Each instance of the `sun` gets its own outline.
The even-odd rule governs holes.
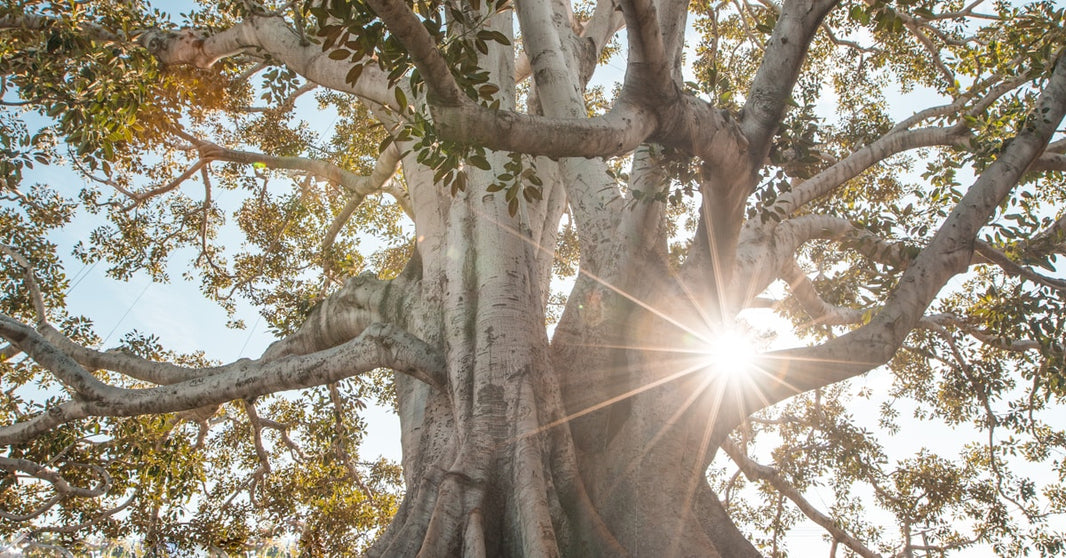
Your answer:
[[[716,375],[732,377],[748,376],[755,367],[758,351],[752,340],[745,334],[735,331],[725,331],[714,335],[709,341],[704,351],[704,358],[707,363],[707,370]]]

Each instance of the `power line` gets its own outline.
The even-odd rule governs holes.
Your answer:
[[[245,351],[249,343],[256,328],[259,324],[262,318],[260,313],[256,321],[253,326],[249,331],[248,335],[237,357],[238,359],[243,357]]]
[[[101,343],[101,346],[105,344],[115,332],[124,320],[143,296],[151,285],[153,281],[149,280],[138,296],[135,298],[126,311],[107,335]]]
[[[83,265],[82,269],[74,276],[73,285],[69,286],[65,293],[67,295],[87,277],[88,277],[99,262],[98,260],[89,265]]]

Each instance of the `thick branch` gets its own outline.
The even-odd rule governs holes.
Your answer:
[[[784,261],[792,256],[801,245],[814,239],[827,239],[841,241],[846,248],[852,249],[874,261],[898,267],[905,267],[913,256],[914,250],[903,243],[888,241],[865,229],[860,229],[845,219],[836,216],[811,214],[800,216],[784,221],[774,230],[773,239],[774,250],[779,254],[777,260]]]
[[[243,366],[247,359],[225,366],[206,368],[190,368],[163,362],[150,361],[135,355],[115,350],[106,352],[96,351],[75,343],[49,324],[39,326],[38,332],[43,340],[71,358],[85,368],[93,370],[99,369],[117,372],[137,380],[160,385],[174,384],[204,375],[213,375],[235,367]]]
[[[464,103],[465,97],[451,73],[450,65],[441,52],[437,48],[436,42],[414,12],[408,6],[405,2],[398,0],[368,0],[368,4],[396,37],[400,38],[428,87],[431,97],[430,102],[448,106],[458,106]]]
[[[512,111],[495,111],[470,101],[458,88],[447,64],[431,36],[406,4],[397,0],[370,0],[370,4],[393,33],[404,43],[430,91],[428,101],[438,132],[442,138],[468,145],[478,145],[493,149],[553,157],[604,157],[627,154],[656,130],[656,118],[652,111],[644,107],[622,99],[605,115],[594,118],[554,118],[520,114]]]
[[[370,324],[382,320],[380,309],[385,307],[387,298],[398,294],[393,290],[395,282],[401,280],[381,281],[371,274],[362,274],[348,279],[342,288],[325,299],[308,317],[297,332],[285,339],[273,343],[263,355],[263,359],[274,359],[289,355],[301,355],[332,347],[356,337]]]
[[[220,59],[252,49],[261,49],[310,81],[332,89],[351,93],[381,105],[395,104],[394,98],[389,93],[386,76],[375,64],[367,64],[356,84],[348,83],[346,78],[352,64],[348,61],[331,59],[318,45],[308,43],[279,16],[267,15],[253,15],[229,29],[206,35],[187,28],[177,33],[158,31],[144,35],[142,42],[164,65],[187,64],[206,69]]]
[[[1030,168],[1031,171],[1038,172],[1053,171],[1066,172],[1066,155],[1058,153],[1044,153],[1041,157],[1036,160]]]
[[[565,157],[608,157],[628,154],[657,130],[657,120],[653,111],[622,99],[605,115],[593,118],[555,118],[526,115],[508,111],[493,111],[469,102],[459,106],[431,105],[430,109],[441,137],[465,144],[485,146],[492,149],[558,158]]]
[[[76,401],[60,404],[29,420],[0,429],[0,444],[5,445],[22,442],[69,421],[92,416],[130,416],[181,411],[272,393],[327,384],[378,368],[388,368],[405,374],[438,388],[444,385],[446,376],[444,360],[437,350],[411,334],[392,325],[377,323],[367,328],[356,338],[335,347],[307,355],[268,360],[248,361],[211,376],[200,377],[166,386],[132,390],[112,388],[116,393],[98,401]]]
[[[593,40],[594,50],[598,56],[613,35],[624,26],[624,16],[621,11],[618,0],[597,0],[592,16],[583,26],[581,37]]]
[[[882,137],[814,176],[792,191],[781,196],[771,210],[782,215],[789,215],[807,203],[825,195],[879,162],[893,155],[909,150],[940,145],[953,145],[961,143],[965,138],[965,132],[957,128],[924,128],[916,130],[891,133]]]
[[[56,19],[36,14],[22,14],[18,16],[6,15],[0,18],[0,30],[35,31],[46,31],[54,27],[57,23]],[[84,37],[94,39],[102,42],[126,40],[128,37],[121,35],[94,23],[83,21],[78,21],[78,30]]]
[[[628,32],[629,58],[625,80],[626,86],[636,86],[647,93],[660,98],[668,97],[675,92],[671,73],[673,68],[667,55],[660,26],[660,21],[656,4],[651,0],[621,0],[622,8]]]
[[[769,40],[760,66],[753,81],[741,117],[741,127],[751,147],[752,164],[756,167],[760,167],[769,150],[772,138],[777,130],[811,42],[824,17],[836,4],[837,0],[786,0],[783,4],[780,16]]]
[[[113,397],[120,397],[124,390],[110,386],[98,380],[69,356],[48,342],[32,328],[0,313],[0,335],[9,340],[37,362],[49,370],[64,384],[80,396],[93,400],[103,400]]]

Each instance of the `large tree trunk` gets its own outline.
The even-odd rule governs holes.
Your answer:
[[[693,303],[691,289],[680,282],[667,264],[663,204],[645,203],[625,209],[606,206],[620,199],[603,161],[582,159],[538,160],[537,172],[545,177],[544,201],[525,205],[512,217],[503,192],[485,193],[508,159],[504,154],[490,154],[491,171],[471,171],[468,188],[454,197],[433,184],[428,172],[404,165],[415,209],[420,271],[417,312],[407,312],[407,328],[446,351],[448,388],[439,391],[401,376],[397,376],[407,493],[397,517],[372,551],[372,556],[753,556],[758,554],[728,519],[704,478],[718,441],[735,426],[726,417],[723,385],[713,385],[684,350],[694,329],[707,330],[706,310],[719,305]],[[517,5],[535,83],[531,100],[546,117],[581,117],[585,112],[582,90],[597,53],[582,41],[567,42],[545,5]],[[567,203],[576,222],[581,245],[581,272],[551,342],[544,321],[557,226]],[[631,186],[655,192],[669,186],[650,148],[641,148],[635,158]],[[496,45],[482,61],[497,83],[511,84],[513,51]],[[499,16],[493,27],[510,36],[511,21]],[[514,89],[505,86],[501,94],[506,109]]]
[[[658,304],[685,300],[675,285],[651,279],[670,276],[663,260],[640,253],[641,276],[580,279],[550,347],[543,323],[545,282],[535,245],[508,213],[502,195],[463,194],[450,201],[432,254],[422,253],[421,297],[427,309],[440,306],[441,312],[417,327],[421,335],[447,348],[450,390],[438,391],[402,377],[397,377],[408,492],[397,518],[375,548],[374,556],[731,556],[758,555],[730,525],[703,477],[716,443],[732,426],[718,427],[724,391],[700,373],[692,359],[661,351],[684,343],[684,332],[632,300],[656,300]],[[664,305],[655,311],[680,315]]]

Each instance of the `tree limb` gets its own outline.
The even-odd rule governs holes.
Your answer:
[[[830,215],[807,214],[785,220],[774,229],[773,242],[774,250],[779,252],[779,261],[791,257],[804,243],[817,239],[825,239],[839,241],[847,248],[854,250],[873,261],[898,267],[905,267],[912,258],[915,250],[904,243],[888,241],[869,231],[857,227],[845,219]]]
[[[969,324],[962,318],[953,314],[941,313],[928,316],[920,322],[920,326],[946,336],[945,327],[953,327],[967,334],[988,346],[1005,351],[1017,353],[1040,349],[1041,345],[1037,342],[1029,339],[1017,339],[1009,340],[986,333]]]
[[[1026,119],[1026,124],[999,156],[977,179],[938,230],[928,247],[919,254],[905,272],[883,307],[867,325],[818,346],[769,353],[762,363],[768,374],[758,381],[765,391],[752,396],[747,408],[762,408],[791,395],[843,380],[889,361],[910,331],[919,323],[925,311],[947,280],[970,266],[976,234],[1020,179],[1031,162],[1041,154],[1066,112],[1066,56],[1060,56],[1035,108]]]
[[[166,184],[150,190],[142,192],[131,192],[119,187],[116,183],[111,183],[117,190],[132,199],[133,203],[124,209],[129,210],[141,205],[150,198],[172,191],[205,167],[209,161],[201,158],[180,175]]]
[[[51,484],[60,497],[81,497],[92,498],[102,496],[111,488],[111,478],[102,467],[90,464],[77,464],[77,466],[90,469],[100,478],[96,486],[89,488],[80,487],[72,485],[58,472],[30,460],[13,458],[0,457],[0,469],[15,472],[21,472]]]
[[[672,72],[673,67],[668,59],[660,26],[660,21],[656,3],[651,0],[621,0],[622,10],[626,24],[629,49],[629,57],[624,85],[637,86],[643,93],[659,98],[666,98],[675,93]]]
[[[769,210],[781,215],[789,215],[812,200],[822,197],[872,166],[890,156],[909,150],[940,145],[955,145],[965,141],[965,131],[954,128],[942,128],[938,127],[904,131],[888,134],[871,143],[809,179],[793,190],[780,196],[777,201]]]
[[[857,554],[866,558],[880,558],[880,555],[871,550],[838,526],[834,520],[811,505],[803,495],[774,469],[756,462],[749,457],[730,440],[726,439],[722,442],[721,447],[725,453],[729,456],[749,480],[767,482],[776,490],[795,504],[806,517],[823,528],[832,536],[834,540],[839,541]]]
[[[1066,292],[1066,280],[1044,276],[1026,267],[1017,264],[1004,254],[983,241],[975,241],[975,252],[986,261],[999,267],[1008,275],[1021,278],[1062,292]]]
[[[783,271],[783,277],[788,283],[791,292],[804,310],[814,319],[814,323],[820,325],[842,325],[862,323],[867,311],[862,309],[857,309],[842,307],[830,304],[824,301],[815,289],[813,284],[800,267],[793,261],[791,266]]]
[[[24,282],[31,298],[31,303],[37,315],[38,323],[45,323],[47,319],[47,310],[44,303],[42,294],[31,265],[28,260],[13,247],[2,244],[0,244],[0,253],[6,255],[12,259],[22,268],[24,277]],[[18,352],[10,353],[8,351],[9,347],[5,347],[0,353],[0,363],[18,354]]]
[[[48,342],[32,328],[0,313],[0,334],[9,340],[38,363],[52,372],[61,382],[78,395],[91,400],[105,400],[116,397],[120,397],[125,390],[108,385],[97,379],[69,356]]]
[[[837,4],[838,0],[785,0],[775,27],[767,43],[765,53],[753,81],[740,117],[741,128],[749,143],[751,161],[755,168],[761,167],[770,147],[772,137],[776,132],[804,60],[811,41],[826,14]]]
[[[79,531],[96,525],[110,518],[126,509],[136,501],[139,493],[136,491],[123,502],[96,515],[90,519],[79,523],[59,526],[51,526],[37,527],[33,529],[33,533],[55,533],[66,534],[75,533]]]
[[[188,64],[201,68],[208,68],[222,58],[252,49],[261,49],[308,80],[331,89],[351,93],[380,105],[397,106],[390,92],[385,74],[373,64],[367,64],[357,83],[348,83],[346,78],[351,66],[351,62],[334,60],[317,45],[306,43],[300,35],[290,27],[281,16],[253,14],[231,28],[206,35],[191,29],[186,29],[176,33],[158,30],[145,34],[141,41],[164,65]]]
[[[396,172],[400,160],[398,148],[391,143],[380,155],[371,174],[367,176],[359,175],[323,160],[292,156],[272,156],[264,154],[230,149],[196,137],[175,128],[175,133],[193,145],[200,155],[202,161],[213,161],[218,160],[244,164],[262,164],[271,168],[303,171],[334,182],[352,194],[365,196],[386,191],[393,195],[406,211],[410,212],[410,203],[401,192],[388,188],[388,180]]]
[[[203,376],[165,386],[140,389],[121,389],[110,386],[106,397],[94,401],[78,400],[59,404],[29,420],[0,428],[0,446],[22,442],[69,421],[92,416],[129,416],[182,411],[265,394],[326,384],[378,368],[389,368],[417,379],[439,389],[446,383],[445,363],[438,351],[413,335],[393,325],[375,323],[366,328],[359,336],[343,344],[311,354],[270,360],[246,361],[211,376]]]

